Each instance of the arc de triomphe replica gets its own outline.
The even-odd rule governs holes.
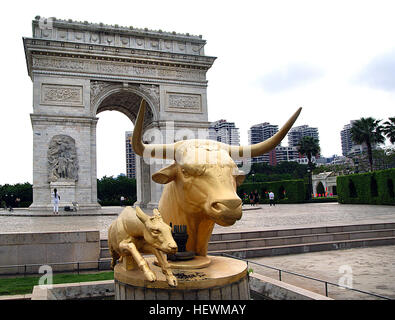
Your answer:
[[[153,128],[162,133],[168,132],[167,121],[173,121],[175,130],[188,129],[194,132],[207,130],[209,124],[207,115],[206,74],[216,58],[204,55],[205,40],[200,36],[115,26],[66,20],[36,18],[32,22],[33,38],[23,38],[28,73],[33,82],[33,112],[30,116],[33,130],[33,201],[30,210],[47,210],[51,208],[51,192],[55,187],[61,195],[61,206],[78,202],[80,209],[90,209],[101,208],[97,202],[96,137],[97,114],[108,109],[122,112],[134,123],[142,97],[148,102],[145,129]],[[141,157],[137,157],[137,204],[144,208],[152,208],[157,206],[163,186],[151,182],[151,175],[165,164],[145,164]]]

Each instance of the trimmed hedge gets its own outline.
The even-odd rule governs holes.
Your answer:
[[[338,201],[339,203],[358,204],[376,204],[395,205],[395,191],[394,187],[395,183],[395,169],[387,169],[367,173],[347,175],[348,176],[341,176],[337,177],[337,185]]]
[[[297,179],[293,180],[287,180],[272,182],[265,182],[245,183],[237,188],[237,192],[242,200],[244,192],[248,195],[256,190],[257,190],[260,196],[260,203],[269,203],[268,194],[264,192],[274,191],[273,192],[275,195],[275,201],[281,203],[300,203],[304,202],[305,198],[305,190],[304,181],[301,179]]]

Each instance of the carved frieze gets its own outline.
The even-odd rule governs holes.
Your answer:
[[[159,93],[159,86],[155,85],[145,85],[141,84],[139,87],[140,90],[144,92],[149,96],[150,96],[153,102],[158,106],[159,106],[159,100],[160,102]]]
[[[46,84],[42,84],[41,89],[41,104],[67,106],[83,106],[83,86],[69,85]]]
[[[198,113],[202,113],[202,102],[201,95],[197,94],[175,93],[171,92],[167,92],[167,96],[166,111],[177,112]]]
[[[33,56],[33,69],[46,70],[56,70],[70,72],[78,72],[98,74],[109,75],[134,76],[152,78],[159,78],[175,80],[201,81],[205,81],[206,79],[204,70],[193,69],[178,69],[154,66],[141,66],[131,63],[127,63],[98,61],[94,61],[86,59],[72,59],[51,57]]]
[[[48,150],[47,154],[48,164],[48,182],[54,182],[59,180],[63,180],[78,181],[78,169],[79,169],[77,153],[75,144],[75,140],[71,137],[66,135],[56,135],[51,139]]]

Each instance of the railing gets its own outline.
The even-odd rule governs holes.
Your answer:
[[[325,280],[319,279],[301,274],[294,272],[281,269],[256,262],[241,258],[231,255],[223,253],[220,255],[233,258],[244,261],[247,263],[247,268],[249,268],[249,264],[253,264],[264,267],[274,270],[278,271],[278,276],[280,281],[282,281],[282,274],[285,273],[300,277],[307,279],[312,280],[323,283],[325,288],[325,296],[328,297],[328,285],[331,285],[349,290],[360,293],[376,297],[382,299],[388,300],[392,300],[391,298],[374,293],[368,292],[365,291],[344,286],[331,282]]]
[[[53,270],[54,273],[59,272],[65,273],[66,272],[75,272],[80,273],[80,271],[98,270],[110,270],[107,268],[100,268],[104,265],[106,265],[110,262],[106,261],[97,260],[95,261],[85,261],[63,262],[52,263],[38,264],[30,264],[10,265],[6,265],[0,266],[0,278],[5,276],[18,275],[36,274],[41,266],[46,265],[52,267],[59,266],[63,266],[74,265],[76,268],[71,269]],[[1,271],[5,269],[15,269],[16,272],[8,272],[4,273]],[[96,267],[91,266],[82,268],[84,264],[96,265]],[[34,271],[31,270],[34,268],[38,269]],[[23,272],[20,271],[22,268]]]
[[[67,262],[57,263],[35,264],[10,265],[0,266],[0,277],[5,276],[18,275],[35,274],[38,270],[34,272],[28,272],[28,268],[38,267],[38,268],[44,265],[52,266],[71,265],[76,265],[76,269],[68,270],[53,270],[54,273],[59,272],[65,273],[66,272],[75,272],[80,273],[80,271],[98,270],[108,270],[108,268],[101,268],[102,265],[108,264],[108,261],[103,261],[97,260],[95,261],[83,261]],[[252,264],[278,271],[278,277],[281,282],[282,280],[282,274],[284,273],[319,282],[324,284],[325,296],[329,297],[328,294],[328,285],[331,285],[349,290],[387,300],[392,300],[391,298],[374,293],[368,292],[362,290],[340,285],[339,284],[320,279],[290,271],[285,270],[270,266],[260,263],[248,260],[224,253],[220,254],[220,255],[244,261],[247,263],[247,267],[249,268],[249,264]],[[13,268],[17,268],[18,272],[5,274],[1,272],[1,269],[6,269],[6,268],[10,269]],[[80,267],[85,264],[97,264],[97,267],[82,268]],[[19,268],[23,268],[23,272],[19,272]]]

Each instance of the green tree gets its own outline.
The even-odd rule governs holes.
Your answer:
[[[109,177],[105,176],[98,180],[97,186],[99,202],[103,205],[119,205],[120,201],[120,197],[123,196],[127,198],[126,204],[133,204],[136,200],[136,180],[121,175],[116,178],[112,176]]]
[[[380,120],[377,120],[371,117],[366,118],[362,118],[353,122],[351,129],[351,137],[354,142],[358,144],[366,144],[367,148],[368,158],[370,169],[370,171],[373,171],[373,164],[372,147],[373,145],[383,143],[385,140],[383,133],[383,129],[380,125]]]
[[[383,130],[382,130],[385,136],[389,139],[392,144],[395,144],[395,117],[388,117],[389,120],[383,123]]]

